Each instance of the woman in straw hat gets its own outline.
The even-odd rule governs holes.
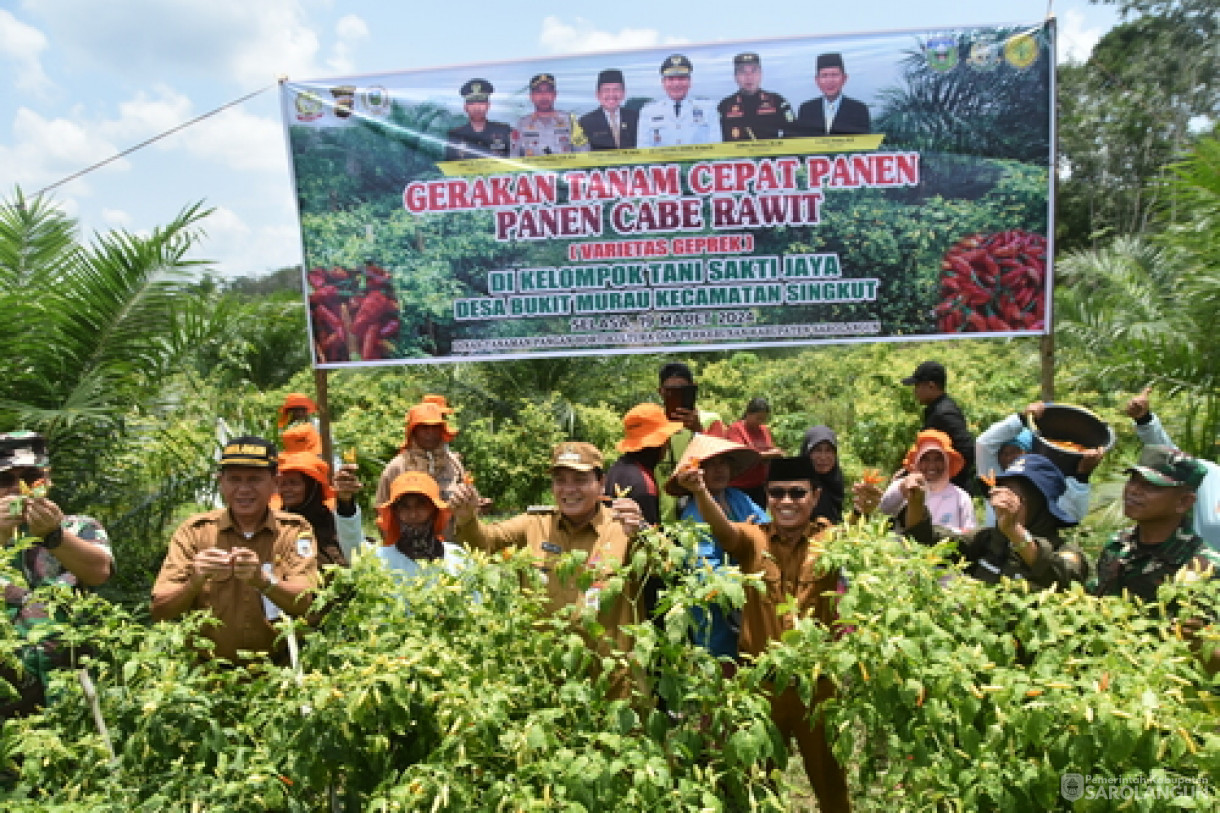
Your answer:
[[[900,525],[906,528],[905,513],[909,491],[915,483],[927,483],[924,488],[926,509],[934,524],[960,532],[972,530],[977,526],[973,505],[968,494],[950,481],[965,465],[964,457],[953,448],[950,436],[938,429],[921,430],[903,462],[903,469],[894,479],[881,497],[879,511],[897,517]]]
[[[733,477],[757,463],[760,457],[757,451],[731,441],[701,434],[693,437],[675,468],[675,473],[665,485],[666,493],[679,498],[679,519],[700,523],[704,522],[695,500],[690,499],[690,492],[678,483],[677,474],[692,468],[701,468],[708,492],[731,522],[769,522],[766,511],[743,491],[729,486]],[[705,611],[702,607],[691,608],[696,629],[695,642],[717,657],[737,660],[740,612],[729,614],[717,604]],[[702,533],[698,545],[699,562],[717,570],[735,563],[711,533]],[[722,661],[726,676],[736,669],[731,661]]]

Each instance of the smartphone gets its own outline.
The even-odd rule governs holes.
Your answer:
[[[693,384],[679,387],[666,387],[663,391],[664,406],[667,417],[672,420],[679,409],[693,410],[695,406],[698,387]]]

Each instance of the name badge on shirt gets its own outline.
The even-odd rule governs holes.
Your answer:
[[[560,546],[550,542],[545,542],[540,545],[543,551],[554,554],[560,554],[564,551]]]
[[[312,538],[307,534],[303,534],[298,536],[296,543],[297,554],[305,559],[314,555]]]

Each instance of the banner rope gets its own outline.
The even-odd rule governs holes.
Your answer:
[[[227,109],[237,106],[277,86],[277,81],[222,105],[151,137],[108,158],[104,159],[37,191],[33,197],[39,197],[47,192],[83,176],[167,137],[196,124]]]

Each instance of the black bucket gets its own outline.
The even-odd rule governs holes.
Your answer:
[[[1054,441],[1066,441],[1077,444],[1087,449],[1102,447],[1109,450],[1115,442],[1115,436],[1111,426],[1086,408],[1063,404],[1046,404],[1041,417],[1032,422],[1031,430],[1034,436],[1032,452],[1048,457],[1067,476],[1075,476],[1082,453],[1055,444]]]

